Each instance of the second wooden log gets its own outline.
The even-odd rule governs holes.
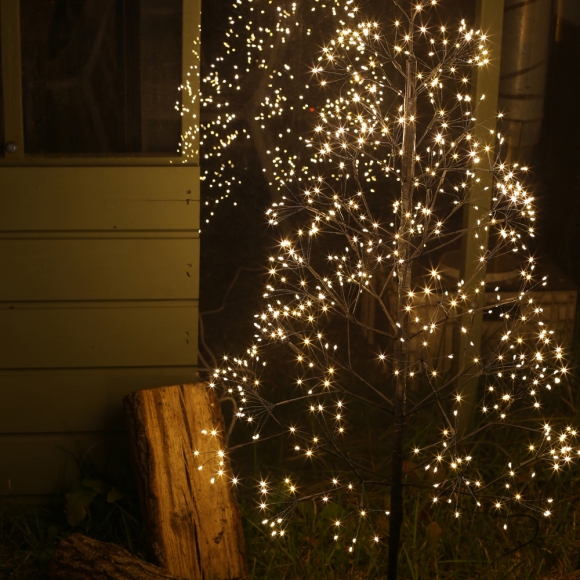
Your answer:
[[[158,567],[139,559],[124,549],[116,545],[95,540],[79,534],[74,534],[60,542],[50,566],[50,580],[184,580]]]
[[[224,441],[224,427],[220,407],[215,393],[202,384],[188,384],[138,391],[125,397],[124,403],[135,471],[145,525],[154,557],[159,565],[174,574],[192,580],[212,579],[219,580],[233,580],[247,577],[243,532]]]

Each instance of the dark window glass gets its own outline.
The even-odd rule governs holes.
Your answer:
[[[181,68],[182,2],[177,0],[21,0],[21,17],[25,151],[33,154],[140,153],[176,153],[180,142],[181,118],[176,106],[180,101]]]

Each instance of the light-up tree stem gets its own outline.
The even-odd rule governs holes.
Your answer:
[[[485,31],[470,29],[463,21],[454,34],[447,25],[434,26],[424,15],[436,1],[422,0],[409,5],[385,37],[376,22],[362,20],[338,31],[311,72],[329,96],[308,146],[313,150],[310,185],[302,190],[289,183],[284,201],[273,204],[266,214],[272,227],[291,215],[297,230],[283,238],[269,261],[264,310],[256,316],[257,338],[244,357],[225,358],[209,385],[239,399],[238,418],[253,429],[251,444],[278,437],[290,437],[293,453],[314,462],[320,454],[351,472],[302,489],[290,475],[280,482],[283,491],[265,479],[259,482],[259,508],[275,514],[263,520],[273,537],[284,537],[290,516],[300,502],[316,500],[325,505],[341,492],[357,498],[349,518],[355,531],[347,551],[352,552],[369,529],[369,540],[379,545],[383,542],[372,521],[385,515],[384,506],[373,505],[369,489],[390,488],[388,580],[396,580],[405,490],[413,470],[433,474],[444,464],[449,471],[442,481],[411,484],[430,493],[430,502],[450,505],[456,518],[486,506],[504,515],[525,508],[550,517],[552,499],[532,494],[535,464],[546,461],[556,473],[580,454],[572,427],[557,429],[541,416],[541,393],[549,394],[566,374],[562,350],[541,318],[542,311],[533,292],[546,283],[535,275],[535,259],[524,241],[535,229],[534,199],[523,182],[528,169],[501,161],[502,136],[493,129],[480,139],[486,124],[469,89],[471,70],[489,63]],[[355,401],[382,414],[392,428],[390,469],[377,468],[348,455],[348,404]],[[537,439],[514,453],[503,472],[483,482],[474,456],[485,434],[499,428],[522,431]],[[287,346],[300,370],[295,384],[303,393],[269,402],[261,386],[266,345]],[[479,349],[466,339],[462,358],[450,344],[442,355],[437,352],[445,329],[452,325],[458,334],[470,337],[471,322],[481,309],[497,314],[502,334]],[[434,264],[443,251],[455,247],[464,235],[482,240],[471,279],[451,283]],[[485,266],[498,255],[522,256],[519,288],[504,296],[485,287]],[[458,432],[463,385],[477,376],[485,390],[477,406],[478,420],[472,432]],[[477,206],[482,173],[493,175],[492,206],[473,227],[463,228],[460,217],[464,207]],[[433,422],[432,442],[410,449],[405,429],[428,408]],[[375,334],[383,346],[352,345],[351,327]],[[361,316],[361,298],[374,301],[378,315],[372,322]],[[340,542],[347,521],[337,521],[335,539]],[[331,344],[331,329],[342,328],[341,339]],[[381,364],[382,376],[377,380],[368,367]],[[302,414],[305,406],[315,425],[314,430]],[[273,426],[267,437],[259,438],[267,423]],[[416,464],[404,468],[404,460],[411,455]],[[288,408],[299,411],[289,420]],[[477,299],[484,292],[488,303]]]

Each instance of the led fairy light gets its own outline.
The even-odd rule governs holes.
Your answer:
[[[287,182],[299,181],[308,175],[307,162],[300,159],[303,143],[302,136],[291,127],[297,114],[302,123],[314,109],[309,99],[309,84],[304,85],[296,103],[290,102],[298,81],[302,82],[303,73],[290,46],[314,41],[315,30],[320,30],[322,23],[327,22],[329,30],[333,30],[355,16],[357,9],[351,0],[314,0],[306,5],[290,1],[256,0],[236,0],[227,16],[228,27],[225,32],[222,53],[216,57],[201,80],[201,138],[202,184],[205,200],[205,222],[209,223],[217,208],[236,193],[234,206],[243,201],[242,177],[243,169],[239,160],[239,146],[244,147],[246,139],[257,138],[261,132],[266,138],[263,152],[266,177],[278,191],[283,180]],[[258,99],[257,103],[240,114],[239,101],[245,91],[251,91],[250,103]],[[284,48],[277,59],[276,48]]]
[[[279,482],[261,481],[258,503],[272,537],[284,536],[291,513],[301,501],[334,502],[341,494],[349,498],[349,514],[337,521],[332,537],[352,552],[362,541],[382,545],[375,518],[396,516],[395,506],[387,513],[373,502],[371,489],[391,485],[394,475],[348,459],[350,402],[367,404],[391,423],[397,415],[398,389],[420,383],[427,388],[408,397],[402,424],[427,407],[439,421],[430,443],[422,448],[404,440],[404,454],[413,458],[415,470],[446,476],[425,493],[425,502],[447,506],[458,519],[482,506],[507,516],[512,510],[524,507],[548,518],[553,512],[552,500],[534,496],[530,491],[536,468],[547,464],[555,474],[567,468],[580,454],[576,431],[569,426],[558,427],[542,417],[542,400],[565,379],[567,372],[563,351],[551,329],[542,321],[542,310],[532,293],[547,282],[535,273],[536,263],[525,243],[535,229],[534,199],[524,181],[528,169],[501,161],[502,134],[490,130],[488,139],[478,138],[489,119],[480,118],[469,87],[472,70],[490,63],[485,32],[471,29],[464,21],[457,27],[427,25],[423,15],[436,2],[423,0],[383,30],[376,22],[356,18],[325,46],[313,73],[322,91],[333,90],[333,97],[321,111],[308,141],[318,173],[299,189],[296,183],[287,184],[285,198],[267,210],[268,223],[276,225],[287,216],[299,214],[299,226],[280,241],[277,251],[268,259],[263,311],[255,315],[255,342],[241,358],[226,358],[213,375],[210,387],[221,385],[239,399],[238,418],[249,426],[255,443],[268,420],[275,425],[278,437],[287,437],[289,456],[309,462],[337,459],[336,477],[311,486],[302,485],[296,473]],[[520,429],[524,419],[529,446],[516,451],[501,472],[487,482],[479,475],[477,454],[469,435],[457,432],[458,417],[463,413],[462,380],[475,374],[486,385],[479,407],[478,437],[493,428]],[[472,331],[470,318],[480,307],[497,315],[503,328],[498,340],[479,351],[468,341],[464,366],[451,374],[444,372],[457,352],[438,353],[436,348],[449,324],[468,337]],[[490,244],[480,246],[473,278],[450,284],[436,267],[423,268],[429,257],[465,236],[483,237],[486,232]],[[265,399],[259,384],[268,345],[285,345],[300,370],[289,386],[288,400],[276,404]],[[341,319],[394,343],[392,351],[379,348],[356,366],[349,354],[350,336],[337,345],[331,338],[330,321]],[[498,287],[486,288],[482,276],[489,261],[506,253],[521,258],[519,290],[503,295]],[[494,178],[492,206],[471,229],[456,228],[456,215],[468,204],[477,204],[482,173],[491,172]],[[364,294],[372,299],[385,322],[369,329],[369,321],[362,321],[357,306]],[[380,365],[388,379],[376,385],[365,370],[373,363]],[[492,290],[493,303],[478,307],[477,294]],[[399,287],[394,310],[385,293],[390,284]],[[411,278],[411,267],[421,257],[421,267]],[[297,411],[289,423],[287,408]],[[338,471],[347,462],[351,471]],[[533,412],[535,427],[528,420]]]

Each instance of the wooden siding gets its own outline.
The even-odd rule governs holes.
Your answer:
[[[84,458],[84,466],[93,465],[98,469],[102,468],[111,460],[117,462],[122,461],[122,455],[115,450],[124,444],[123,434],[108,431],[101,433],[59,433],[3,435],[0,439],[0,498],[7,499],[30,500],[63,493],[71,490],[71,484],[79,479]],[[86,454],[87,450],[91,450],[90,454]]]
[[[0,233],[29,233],[39,236],[42,232],[65,233],[83,232],[87,235],[92,231],[111,233],[125,231],[199,231],[199,167],[183,165],[179,167],[26,167],[14,166],[2,168],[0,204]]]
[[[145,300],[181,300],[197,298],[198,270],[194,267],[199,251],[199,239],[197,233],[188,234],[177,232],[175,238],[162,236],[152,237],[130,237],[119,234],[100,238],[90,237],[27,239],[0,239],[0,272],[18,272],[18,276],[5,276],[0,279],[0,300],[4,302],[40,302],[70,300],[76,301]]]
[[[128,391],[190,381],[196,376],[197,350],[199,243],[199,168],[190,165],[157,167],[4,167],[0,169],[0,497],[30,497],[62,491],[79,475],[76,459],[95,444],[93,454],[113,453],[122,439],[121,400]]]

